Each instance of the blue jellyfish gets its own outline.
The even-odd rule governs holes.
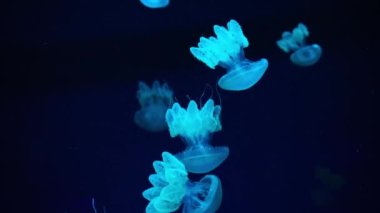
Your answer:
[[[149,176],[149,181],[154,186],[148,189],[143,192],[143,197],[151,202],[146,207],[146,213],[169,212],[173,212],[180,208],[183,198],[186,193],[186,184],[188,181],[188,174],[186,170],[184,165],[174,156],[167,152],[163,152],[162,157],[163,161],[154,161],[153,166],[156,173]]]
[[[220,179],[214,175],[206,175],[198,182],[193,183],[188,181],[187,186],[187,192],[185,196],[183,201],[184,205],[183,208],[183,212],[188,213],[212,213],[216,212],[219,208],[221,204],[222,198],[222,188]]]
[[[290,56],[290,60],[295,64],[299,66],[310,66],[316,63],[320,58],[322,53],[322,49],[318,44],[306,45],[305,40],[309,35],[309,31],[305,25],[300,22],[297,27],[291,32],[286,31],[282,33],[282,38],[277,41],[277,45],[286,53],[293,52]]]
[[[218,177],[214,175],[207,175],[198,182],[191,182],[188,178],[188,174],[184,165],[174,156],[168,152],[163,152],[162,157],[163,161],[156,161],[152,164],[156,173],[149,176],[149,181],[153,186],[143,192],[143,197],[150,201],[146,209],[146,213],[169,213],[178,210],[183,203],[183,213],[213,213],[220,207],[222,199],[222,190],[221,183]]]
[[[182,138],[186,145],[186,150],[176,155],[184,164],[186,167],[187,171],[194,173],[206,173],[218,167],[229,155],[229,147],[214,147],[209,144],[210,140],[210,135],[215,132],[220,131],[222,127],[220,120],[221,107],[219,105],[215,105],[213,100],[210,98],[200,110],[195,101],[191,100],[188,105],[187,109],[182,108],[178,103],[174,103],[172,107],[167,110],[166,115],[166,121],[169,127],[169,130],[171,137],[175,137],[179,135]]]
[[[243,48],[249,47],[249,43],[240,26],[235,20],[230,20],[228,23],[226,28],[216,25],[214,27],[214,31],[217,37],[210,36],[209,38],[201,37],[197,47],[191,47],[190,50],[193,55],[213,70],[218,65],[226,69],[228,72],[219,79],[218,84],[222,89],[236,91],[246,90],[251,87],[259,81],[265,72],[268,66],[268,61],[264,58],[254,62],[245,58]]]
[[[160,85],[159,81],[154,81],[151,88],[143,82],[139,82],[139,88],[137,92],[137,97],[142,108],[136,112],[134,116],[134,120],[137,125],[146,130],[154,132],[162,131],[167,129],[167,125],[165,121],[165,114],[167,110],[173,102],[173,93],[166,82]]]
[[[169,4],[169,0],[140,0],[141,3],[145,6],[149,8],[150,8],[154,9],[167,7]]]

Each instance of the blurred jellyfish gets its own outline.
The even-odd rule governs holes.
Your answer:
[[[206,173],[218,167],[229,155],[229,147],[214,147],[209,144],[210,140],[210,135],[216,131],[220,131],[222,127],[220,120],[221,107],[218,105],[214,106],[214,101],[210,98],[200,110],[195,101],[191,100],[188,105],[187,109],[182,108],[177,102],[173,104],[172,108],[168,109],[166,113],[166,121],[169,127],[169,130],[171,137],[175,137],[179,135],[182,138],[186,145],[186,150],[176,155],[177,158],[183,162],[186,167],[187,171],[194,173]]]
[[[214,69],[218,65],[226,69],[228,72],[219,79],[218,84],[222,89],[236,91],[246,90],[251,87],[259,81],[268,67],[268,61],[264,58],[257,61],[252,61],[245,58],[243,48],[248,47],[249,43],[240,26],[235,20],[230,20],[228,23],[226,28],[216,25],[214,27],[214,31],[217,37],[210,36],[209,38],[201,37],[197,47],[191,47],[190,50],[193,55],[212,69]]]
[[[173,93],[166,82],[160,85],[159,81],[154,81],[151,89],[145,82],[139,82],[139,88],[137,92],[137,97],[142,108],[136,112],[134,116],[134,120],[137,125],[146,130],[154,132],[162,131],[167,129],[167,125],[165,121],[165,114],[167,110],[173,102]]]
[[[141,3],[145,6],[149,8],[150,8],[154,9],[167,7],[169,4],[169,0],[140,0]]]
[[[277,41],[277,45],[286,53],[293,52],[290,56],[290,60],[295,64],[299,66],[310,66],[316,63],[320,59],[322,52],[321,48],[318,44],[306,45],[305,39],[309,36],[309,32],[307,28],[303,23],[299,23],[297,27],[291,32],[286,31],[282,33],[282,38]]]
[[[163,161],[155,161],[153,164],[156,174],[149,175],[149,181],[153,186],[143,192],[143,197],[151,202],[146,207],[146,213],[169,213],[178,210],[182,204],[184,204],[183,211],[185,213],[213,213],[219,208],[222,200],[222,190],[221,183],[218,177],[214,175],[207,175],[198,182],[193,182],[189,181],[187,172],[184,165],[175,157],[168,152],[163,152],[162,155]]]

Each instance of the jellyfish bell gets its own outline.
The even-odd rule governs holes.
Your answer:
[[[207,175],[198,182],[187,182],[187,191],[185,196],[183,200],[184,205],[183,208],[183,213],[212,213],[216,212],[219,208],[221,204],[222,198],[222,188],[220,179],[214,175]]]
[[[185,166],[187,171],[194,173],[202,174],[203,173],[207,173],[213,170],[219,166],[223,162],[224,162],[229,155],[229,148],[225,146],[219,147],[214,147],[210,146],[204,147],[198,146],[198,147],[186,150],[176,155],[176,156]]]
[[[317,62],[318,62],[321,56],[322,52],[322,51],[321,47],[317,44],[312,44],[314,45],[310,45],[302,47],[294,52],[290,55],[290,60],[295,64],[299,66],[309,66],[313,65]]]
[[[261,79],[268,67],[268,62],[265,58],[258,61],[254,62],[246,59],[229,71],[219,79],[218,84],[221,88],[225,90],[236,91],[246,90],[254,85]]]
[[[140,0],[141,3],[145,6],[152,9],[163,8],[168,6],[169,4],[169,0]]]

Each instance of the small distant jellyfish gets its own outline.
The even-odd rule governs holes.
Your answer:
[[[309,66],[313,65],[320,59],[322,52],[321,47],[317,44],[307,45],[305,41],[307,36],[309,36],[309,32],[307,28],[303,23],[299,23],[297,27],[291,32],[286,31],[282,33],[282,38],[277,41],[277,45],[286,53],[293,52],[290,56],[290,60],[295,64],[299,66]]]
[[[210,98],[200,110],[195,101],[191,100],[188,105],[187,109],[182,108],[178,103],[174,103],[172,107],[167,110],[166,115],[166,121],[169,127],[169,130],[171,137],[175,137],[179,135],[182,138],[186,145],[186,150],[176,155],[177,158],[183,162],[188,172],[195,173],[206,173],[211,171],[220,165],[229,155],[229,147],[214,147],[210,145],[210,136],[215,132],[220,131],[222,127],[220,120],[221,107],[219,105],[215,105],[213,100]]]
[[[256,84],[262,77],[268,67],[268,61],[264,58],[257,61],[252,61],[245,58],[243,48],[249,47],[249,42],[245,36],[238,22],[234,20],[230,20],[227,24],[227,28],[216,25],[214,25],[214,31],[217,37],[210,36],[209,38],[201,37],[197,47],[191,47],[190,50],[194,57],[206,64],[209,68],[214,69],[218,65],[227,70],[227,74],[223,75],[218,82],[219,87],[225,90],[238,91],[245,90]]]
[[[151,88],[143,82],[139,82],[137,94],[137,98],[142,108],[136,112],[134,116],[134,120],[137,125],[146,130],[153,132],[157,132],[162,131],[167,129],[167,125],[165,119],[165,114],[167,110],[173,102],[173,93],[166,82],[160,85],[159,81],[154,81]]]
[[[169,4],[169,0],[140,0],[141,3],[145,6],[149,8],[150,8],[154,9],[167,7]]]
[[[150,201],[146,209],[146,213],[168,213],[176,211],[183,205],[183,213],[214,213],[219,209],[222,199],[222,188],[220,180],[216,175],[206,175],[198,182],[191,182],[188,177],[188,174],[184,165],[174,156],[168,152],[163,152],[162,157],[163,161],[156,161],[152,164],[156,173],[149,176],[149,181],[153,186],[143,192],[143,197]]]

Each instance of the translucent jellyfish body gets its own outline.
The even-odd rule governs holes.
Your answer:
[[[220,179],[214,175],[207,175],[198,182],[188,182],[187,185],[186,195],[183,201],[184,205],[183,208],[183,212],[188,213],[212,213],[216,212],[219,208],[221,204],[222,198],[222,188]]]
[[[321,47],[317,44],[306,45],[305,39],[309,36],[309,32],[307,28],[303,23],[299,23],[297,27],[291,32],[286,31],[282,33],[282,38],[277,41],[277,45],[286,53],[293,52],[290,56],[290,60],[295,64],[301,66],[310,66],[316,63],[320,59],[322,52]]]
[[[261,59],[257,61],[252,61],[245,58],[243,48],[249,47],[249,43],[240,26],[235,20],[230,20],[227,24],[227,28],[216,25],[214,27],[214,31],[217,37],[210,36],[209,38],[201,37],[197,47],[191,47],[190,51],[196,58],[204,63],[213,70],[218,65],[226,69],[227,73],[219,79],[218,84],[222,89],[236,91],[245,90],[251,87],[261,79],[268,66],[268,61],[265,59]]]
[[[140,0],[141,3],[145,6],[149,8],[150,8],[154,9],[167,7],[169,4],[169,0]]]
[[[174,103],[172,107],[166,111],[166,121],[169,127],[169,130],[171,137],[175,137],[179,135],[182,138],[186,145],[186,150],[176,155],[184,164],[186,167],[187,171],[194,173],[206,173],[211,171],[220,165],[229,155],[229,147],[214,147],[209,144],[211,134],[222,129],[220,119],[221,108],[219,105],[215,105],[213,100],[210,98],[200,110],[195,101],[191,100],[188,105],[187,109],[182,108],[178,103]]]
[[[183,213],[213,213],[219,208],[222,200],[222,190],[221,183],[218,177],[214,175],[207,175],[198,182],[193,182],[189,181],[187,172],[184,165],[174,156],[167,152],[163,152],[162,155],[163,161],[155,161],[153,164],[156,174],[149,175],[149,180],[153,186],[143,192],[143,197],[150,201],[146,209],[146,213],[169,213],[178,210],[183,203]]]
[[[146,130],[154,132],[162,131],[167,129],[167,125],[165,121],[165,114],[167,110],[173,102],[173,92],[166,83],[161,84],[157,81],[154,81],[151,88],[143,82],[139,82],[139,88],[137,92],[137,97],[139,102],[142,108],[136,112],[134,116],[134,120],[137,125]]]
[[[156,173],[149,176],[149,181],[154,186],[148,189],[143,192],[143,197],[150,201],[146,209],[146,213],[169,212],[173,212],[180,208],[183,198],[186,193],[186,184],[188,181],[188,174],[186,170],[184,165],[174,156],[167,152],[163,152],[162,157],[163,161],[154,161],[153,166]]]

